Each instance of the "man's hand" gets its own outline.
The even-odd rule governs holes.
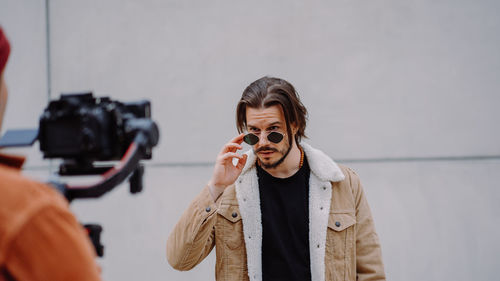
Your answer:
[[[215,202],[226,187],[234,183],[240,174],[246,162],[247,158],[247,154],[240,155],[236,153],[236,151],[242,149],[241,143],[243,142],[244,133],[234,138],[225,145],[224,146],[217,157],[212,177],[209,183],[210,192]],[[233,163],[233,158],[239,158],[236,167]]]

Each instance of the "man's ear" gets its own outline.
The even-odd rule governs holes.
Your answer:
[[[291,130],[293,135],[296,135],[298,131],[298,127],[296,123],[291,123],[290,126],[291,126]]]

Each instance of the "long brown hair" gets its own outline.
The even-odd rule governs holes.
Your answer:
[[[238,132],[241,133],[246,129],[246,107],[257,108],[266,108],[275,105],[280,105],[284,113],[290,145],[291,143],[292,133],[290,124],[294,124],[298,128],[295,139],[298,144],[302,137],[306,137],[305,130],[307,119],[307,110],[301,102],[295,88],[288,82],[279,78],[265,76],[253,82],[244,90],[241,98],[237,106],[236,113],[236,121]]]

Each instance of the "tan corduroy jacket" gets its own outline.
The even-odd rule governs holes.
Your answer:
[[[322,152],[306,144],[302,143],[311,171],[309,186],[309,237],[311,268],[311,277],[312,281],[335,280],[385,280],[385,276],[379,240],[376,233],[371,213],[358,177],[351,169],[338,165]],[[199,264],[216,246],[216,280],[221,281],[250,280],[255,281],[262,280],[262,229],[258,181],[255,164],[256,156],[249,151],[247,163],[237,181],[227,188],[217,202],[213,202],[207,187],[194,199],[179,221],[167,240],[167,255],[169,263],[177,270],[188,270]]]

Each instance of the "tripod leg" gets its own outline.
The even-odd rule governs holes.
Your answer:
[[[137,193],[142,191],[143,187],[143,180],[142,182],[144,171],[144,166],[142,165],[138,165],[136,169],[134,171],[132,175],[129,180],[130,186],[130,191],[132,194]]]

